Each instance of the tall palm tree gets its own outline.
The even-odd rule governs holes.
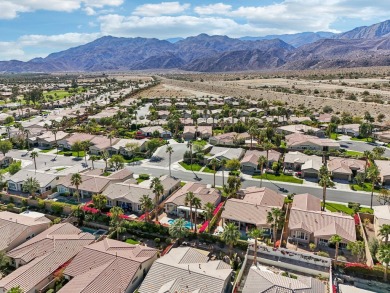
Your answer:
[[[140,203],[142,211],[145,213],[145,221],[149,222],[150,220],[150,212],[153,208],[154,205],[152,199],[147,195],[143,195],[140,200]]]
[[[94,161],[96,161],[100,158],[99,157],[95,155],[91,155],[89,158],[90,161],[91,159],[93,169],[95,169],[94,165]]]
[[[386,246],[388,243],[388,239],[390,235],[390,225],[388,224],[383,224],[382,226],[381,224],[378,235],[382,237],[382,243],[383,241]]]
[[[28,129],[24,129],[23,131],[26,138],[27,150],[31,149],[30,148],[29,140],[30,130]]]
[[[213,203],[209,202],[208,202],[204,205],[203,209],[204,209],[203,215],[207,221],[210,221],[213,217],[213,213],[215,208]]]
[[[261,155],[258,159],[258,161],[257,162],[260,167],[261,172],[260,183],[260,187],[262,187],[262,181],[263,175],[264,165],[267,161],[267,158],[265,156]]]
[[[377,256],[380,261],[381,261],[385,268],[384,273],[384,281],[387,282],[387,279],[388,265],[390,262],[390,245],[388,244],[384,245],[382,245],[379,247]]]
[[[272,233],[274,245],[276,244],[277,235],[277,231],[283,226],[284,220],[284,212],[281,210],[277,208],[272,208],[271,211],[268,212],[267,217],[267,223],[270,224],[273,231]]]
[[[266,162],[268,166],[269,156],[269,151],[272,150],[272,149],[274,146],[271,142],[267,141],[262,144],[262,148],[266,151]]]
[[[31,151],[30,158],[32,158],[34,162],[35,172],[37,169],[36,158],[38,157],[38,153],[37,151],[33,151],[32,153]]]
[[[373,202],[373,197],[375,185],[380,181],[380,172],[378,168],[375,164],[376,163],[372,163],[368,169],[367,172],[367,177],[371,182],[372,186],[371,187],[371,196],[370,207],[372,210]]]
[[[334,243],[336,247],[335,256],[335,257],[336,262],[338,258],[339,246],[339,245],[342,240],[341,236],[340,236],[336,234],[337,235],[333,235],[329,240],[329,242]]]
[[[373,156],[372,152],[367,150],[363,152],[363,156],[365,160],[365,170],[366,172],[369,165],[369,162],[372,160]]]
[[[189,206],[190,212],[189,217],[190,215],[191,230],[193,226],[193,215],[192,210],[194,201],[195,195],[192,191],[190,191],[186,194],[185,199],[185,206]]]
[[[37,179],[32,177],[28,178],[27,178],[23,185],[23,192],[28,192],[31,197],[34,198],[35,196],[36,191],[39,190],[40,186],[40,185]]]
[[[187,146],[188,149],[189,147],[190,151],[190,158],[191,170],[193,173],[192,158],[192,148],[193,146],[192,141],[188,141]]]
[[[166,153],[170,154],[169,155],[169,176],[172,177],[171,174],[171,158],[172,154],[174,151],[172,146],[168,145],[166,149]]]
[[[179,244],[180,244],[183,238],[187,235],[188,231],[188,230],[185,225],[185,220],[182,218],[177,218],[169,227],[169,233],[171,237],[179,239],[178,240]]]
[[[107,137],[110,141],[110,146],[112,146],[112,139],[115,138],[115,131],[111,131],[107,136]]]
[[[110,214],[111,218],[110,223],[110,229],[113,234],[115,233],[117,237],[117,240],[119,240],[119,238],[120,234],[125,232],[126,231],[125,224],[123,217],[124,213],[123,209],[117,206],[110,208]]]
[[[262,229],[255,228],[249,231],[249,236],[255,240],[254,251],[254,259],[253,263],[256,267],[257,261],[257,254],[258,242],[258,238],[264,236],[264,230]]]
[[[250,136],[250,149],[252,149],[252,144],[253,138],[257,135],[258,129],[257,125],[255,124],[249,127],[251,128],[248,129],[248,133]]]
[[[222,158],[220,162],[220,165],[222,169],[222,187],[226,186],[225,185],[225,179],[224,172],[227,162],[228,161],[224,158]]]
[[[197,232],[197,210],[201,208],[202,206],[201,199],[199,197],[195,197],[193,200],[193,206],[195,210],[194,219],[195,231],[195,235]]]
[[[55,141],[56,153],[58,156],[58,150],[57,137],[58,129],[56,128],[54,128],[50,131],[53,133]]]
[[[216,167],[218,163],[218,160],[215,158],[213,158],[210,162],[210,163],[213,168],[213,187],[217,186],[216,185]]]
[[[150,186],[155,195],[155,218],[157,222],[158,220],[158,216],[159,210],[158,208],[160,200],[160,196],[164,193],[164,188],[161,182],[160,178],[156,177],[152,179]]]
[[[76,190],[78,202],[80,201],[79,187],[82,183],[82,178],[80,174],[78,173],[74,173],[73,175],[72,173],[71,180],[71,185],[75,186],[76,188]]]
[[[322,208],[323,212],[325,210],[326,200],[326,191],[327,187],[331,187],[334,186],[334,182],[331,180],[330,175],[330,174],[326,165],[325,164],[320,168],[319,175],[319,184],[323,189],[323,204]]]
[[[241,236],[237,226],[233,223],[229,223],[224,226],[224,230],[221,236],[222,240],[229,246],[229,254],[231,257],[232,253],[233,245],[237,244],[237,243]]]
[[[107,171],[108,167],[109,154],[105,149],[101,154],[101,158],[104,160],[105,164],[105,171]]]

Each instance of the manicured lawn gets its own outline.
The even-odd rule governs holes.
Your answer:
[[[213,169],[208,167],[207,165],[203,170],[202,172],[208,173],[212,173],[213,175],[214,171]],[[218,168],[216,168],[216,171],[218,171]]]
[[[196,140],[198,141],[193,141],[193,145],[198,145],[203,147],[207,145],[207,141],[203,140]]]
[[[144,179],[138,178],[136,179],[137,183],[138,184],[139,184],[144,181],[146,180]]]
[[[336,133],[331,133],[330,139],[337,140],[338,140],[338,134]]]
[[[106,177],[110,175],[112,175],[110,174],[112,173],[107,171],[103,173],[102,176],[106,176]]]
[[[69,93],[68,91],[64,90],[54,90],[52,91],[43,93],[44,96],[46,97],[50,95],[53,96],[53,101],[60,100],[66,97],[71,96],[76,94],[73,92]],[[83,90],[84,89],[79,87],[78,89],[78,93],[82,92]]]
[[[77,152],[73,151],[72,154],[73,157],[80,157],[80,158],[84,157],[84,151]],[[65,155],[63,154],[68,153],[68,151],[61,151],[57,153],[60,155]]]
[[[362,156],[363,154],[362,152],[354,151],[347,150],[345,153],[345,154],[350,156],[354,156],[359,157],[357,156]]]
[[[325,204],[326,209],[332,212],[342,212],[346,214],[348,214],[352,216],[354,213],[354,211],[352,209],[345,205],[334,203],[326,203],[326,206]],[[360,208],[359,212],[369,213],[373,214],[373,210],[369,208],[365,208],[363,207],[361,208]]]
[[[187,182],[180,182],[180,186],[183,187],[186,183]]]
[[[42,150],[39,152],[43,153],[47,153],[53,150],[54,149],[44,149],[46,150]]]
[[[198,164],[192,164],[192,170],[195,171],[200,171],[203,166],[202,166]],[[184,168],[187,170],[191,170],[191,165],[189,164],[183,163],[185,162],[180,162],[179,164]]]
[[[126,239],[126,243],[136,245],[134,244],[139,244],[139,241],[129,238],[130,239]]]
[[[364,186],[362,187],[356,184],[350,184],[350,188],[353,190],[358,191],[362,191],[371,192],[372,184],[370,183],[364,183]]]
[[[351,140],[355,141],[370,142],[374,142],[374,139],[370,138],[353,137],[352,138],[351,136]]]
[[[55,169],[58,171],[58,172],[63,170],[67,168],[66,167],[62,167],[60,168]]]
[[[273,174],[263,174],[261,175],[256,175],[252,176],[252,178],[259,179],[264,178],[262,179],[267,179],[273,181],[277,181],[293,183],[302,184],[304,180],[300,179],[299,179],[289,175],[281,174],[277,175]]]
[[[143,160],[146,158],[138,157],[134,157],[131,159],[127,159],[126,161],[127,163],[131,163]]]

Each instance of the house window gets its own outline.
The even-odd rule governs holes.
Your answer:
[[[9,182],[8,184],[8,188],[12,190],[16,190],[17,188],[16,189],[16,184],[12,182]]]
[[[320,237],[319,242],[321,244],[328,244],[328,240],[326,239],[321,239]]]
[[[307,234],[305,232],[299,231],[295,231],[295,238],[301,239],[304,240],[308,240]]]
[[[112,206],[112,201],[110,200],[108,200],[107,203],[108,206]]]
[[[139,203],[137,206],[138,211],[141,211],[142,209],[142,207]]]
[[[48,186],[44,189],[47,191],[52,189],[52,187],[50,186]]]

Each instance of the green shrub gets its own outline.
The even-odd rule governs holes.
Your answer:
[[[57,202],[53,202],[52,204],[51,202],[51,209],[53,213],[58,215],[62,214],[63,210],[63,204]]]
[[[53,220],[53,224],[58,224],[63,220],[60,218],[56,218]]]
[[[155,238],[154,241],[157,245],[158,244],[161,242],[161,239],[159,238]]]
[[[150,176],[151,175],[145,174],[140,174],[139,177],[139,179],[145,180],[149,180]]]
[[[14,198],[11,196],[9,199],[10,204],[11,203],[14,203]]]
[[[23,198],[25,199],[22,199],[22,204],[25,208],[28,204],[28,203],[27,199]]]
[[[13,210],[15,206],[13,203],[8,203],[7,206],[7,210]]]
[[[15,161],[9,165],[8,170],[11,175],[13,175],[19,171],[21,170],[21,161]]]
[[[45,201],[41,199],[38,199],[38,209],[42,210],[45,209]]]
[[[320,251],[316,254],[319,256],[325,257],[329,257],[329,253],[328,253],[324,251]]]

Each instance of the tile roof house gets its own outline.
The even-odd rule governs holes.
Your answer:
[[[104,190],[102,194],[106,196],[108,201],[107,204],[109,206],[120,206],[125,210],[130,212],[141,213],[142,211],[141,205],[140,201],[143,195],[148,195],[155,203],[155,194],[149,186],[144,186],[132,183],[127,181],[111,184]],[[164,193],[160,198],[160,202],[162,201],[174,191],[180,187],[180,180],[165,175],[160,178],[162,184],[164,188]]]
[[[148,137],[152,137],[154,132],[158,132],[161,138],[170,138],[172,135],[171,131],[165,130],[160,126],[146,126],[148,127],[143,127],[139,129],[139,131],[143,136]]]
[[[89,148],[90,153],[96,155],[101,155],[102,152],[107,150],[107,149],[113,145],[114,145],[120,141],[120,139],[118,138],[114,138],[110,139],[106,136],[98,135],[96,136],[90,140],[91,145]]]
[[[183,292],[212,293],[226,293],[232,290],[230,283],[231,273],[232,271],[231,266],[220,260],[211,260],[208,256],[209,252],[189,247],[179,247],[173,249],[167,254],[155,261],[145,279],[138,290],[139,293]]]
[[[240,162],[242,171],[250,173],[256,171],[260,169],[258,163],[257,163],[260,156],[262,156],[267,157],[267,151],[248,150]],[[268,152],[268,164],[265,168],[270,168],[274,162],[278,162],[282,154],[277,151],[273,150],[269,150]]]
[[[210,137],[209,139],[209,143],[213,145],[225,145],[232,146],[240,144],[240,141],[244,142],[246,139],[250,139],[250,137],[247,133],[243,133],[229,132],[231,133],[226,133]]]
[[[299,133],[295,133],[286,136],[285,138],[287,147],[290,150],[310,150],[321,151],[336,150],[340,148],[340,144],[333,140],[324,138],[319,138],[315,136],[301,134]]]
[[[19,286],[26,293],[35,292],[41,289],[54,279],[53,275],[57,270],[80,252],[84,246],[91,244],[95,239],[94,235],[87,233],[82,233],[81,230],[68,223],[55,224],[48,229],[20,245],[6,254],[11,258],[11,262],[17,269],[5,277],[0,280],[0,292],[6,292],[12,288]]]
[[[390,161],[380,160],[375,160],[375,163],[378,168],[380,172],[380,178],[383,186],[384,185],[390,185]]]
[[[71,280],[57,292],[62,293],[105,293],[109,292],[116,293],[134,292],[139,285],[157,257],[157,250],[149,247],[137,245],[133,245],[115,240],[105,238],[104,240],[88,245],[82,249],[65,269],[64,274],[65,278]]]
[[[319,172],[322,166],[323,166],[322,159],[321,157],[317,156],[310,156],[310,157],[301,167],[301,176],[304,178],[318,178],[319,176]]]
[[[296,241],[307,243],[312,242],[317,245],[327,245],[331,237],[336,234],[342,237],[341,247],[345,247],[348,242],[352,241],[356,241],[356,233],[355,222],[352,216],[343,214],[321,211],[321,201],[317,198],[309,194],[299,194],[294,196],[292,207],[290,213],[288,227],[288,236]]]
[[[240,192],[240,195],[244,197],[241,199],[232,198],[227,200],[221,215],[224,224],[231,222],[238,224],[239,229],[245,231],[255,227],[263,229],[269,233],[271,233],[270,224],[267,223],[267,214],[273,208],[283,209],[284,203],[284,196],[268,188],[248,187]]]
[[[189,217],[189,207],[185,205],[185,198],[188,192],[193,192],[196,197],[200,198],[201,202],[201,209],[197,209],[197,214],[199,215],[203,213],[202,209],[205,204],[209,202],[216,206],[220,203],[221,199],[221,191],[215,188],[208,187],[207,185],[196,182],[187,182],[182,188],[178,190],[170,197],[166,200],[164,204],[166,213],[180,216]]]
[[[100,194],[111,184],[123,182],[133,177],[133,173],[128,169],[122,169],[113,173],[108,176],[102,176],[103,170],[95,169],[87,172],[80,173],[82,182],[79,186],[79,192],[81,198],[87,197],[91,197],[95,194]],[[73,194],[76,190],[75,186],[71,184],[71,178],[73,174],[68,174],[68,175],[60,179],[58,183],[58,193],[68,193]]]
[[[46,148],[51,148],[55,146],[56,138],[57,140],[57,142],[66,138],[70,136],[72,134],[61,131],[58,131],[55,136],[51,131],[47,131],[42,134],[36,137],[36,143],[39,147]]]
[[[337,132],[340,133],[348,135],[354,137],[356,137],[360,135],[360,124],[346,124],[342,125],[339,125],[337,128]]]
[[[139,151],[145,151],[146,149],[147,144],[148,140],[146,139],[120,139],[114,143],[110,146],[106,148],[106,149],[110,155],[119,154],[120,154],[127,157],[132,157],[133,153],[125,147],[129,144],[138,145]]]
[[[27,211],[23,213],[19,214],[12,213],[7,211],[2,211],[4,212],[0,212],[0,251],[8,251],[13,249],[27,240],[37,235],[45,230],[50,227],[51,221],[47,218],[43,214],[34,212]]]
[[[59,139],[58,142],[59,148],[70,150],[75,142],[87,141],[91,141],[96,135],[89,134],[87,133],[75,133],[63,139]]]
[[[390,225],[390,206],[388,205],[384,205],[380,206],[375,206],[373,207],[374,213],[374,227],[375,235],[379,237],[379,230],[382,225]]]
[[[197,126],[184,126],[183,135],[183,139],[187,140],[191,140],[196,138],[207,139],[211,136],[212,136],[213,131],[212,130],[212,126],[204,126],[201,125]]]
[[[293,133],[308,134],[314,135],[318,137],[324,137],[326,133],[322,130],[318,128],[309,126],[304,124],[294,124],[292,125],[281,126],[276,128],[276,132],[279,133],[286,135],[293,134]]]
[[[359,173],[365,173],[365,168],[366,163],[364,160],[360,160],[347,158],[334,157],[330,157],[327,163],[328,169],[333,179],[346,180],[350,181]]]
[[[275,293],[279,292],[298,293],[322,293],[326,292],[326,287],[323,282],[315,278],[309,277],[299,276],[295,279],[288,277],[276,274],[269,270],[264,270],[253,265],[249,270],[249,272],[245,280],[245,283],[241,292],[244,293]]]
[[[233,148],[219,147],[213,146],[215,147],[212,147],[209,153],[210,156],[206,158],[208,163],[214,158],[220,161],[223,159],[229,160],[233,159],[237,159],[240,160],[244,154],[245,150],[241,148]]]

